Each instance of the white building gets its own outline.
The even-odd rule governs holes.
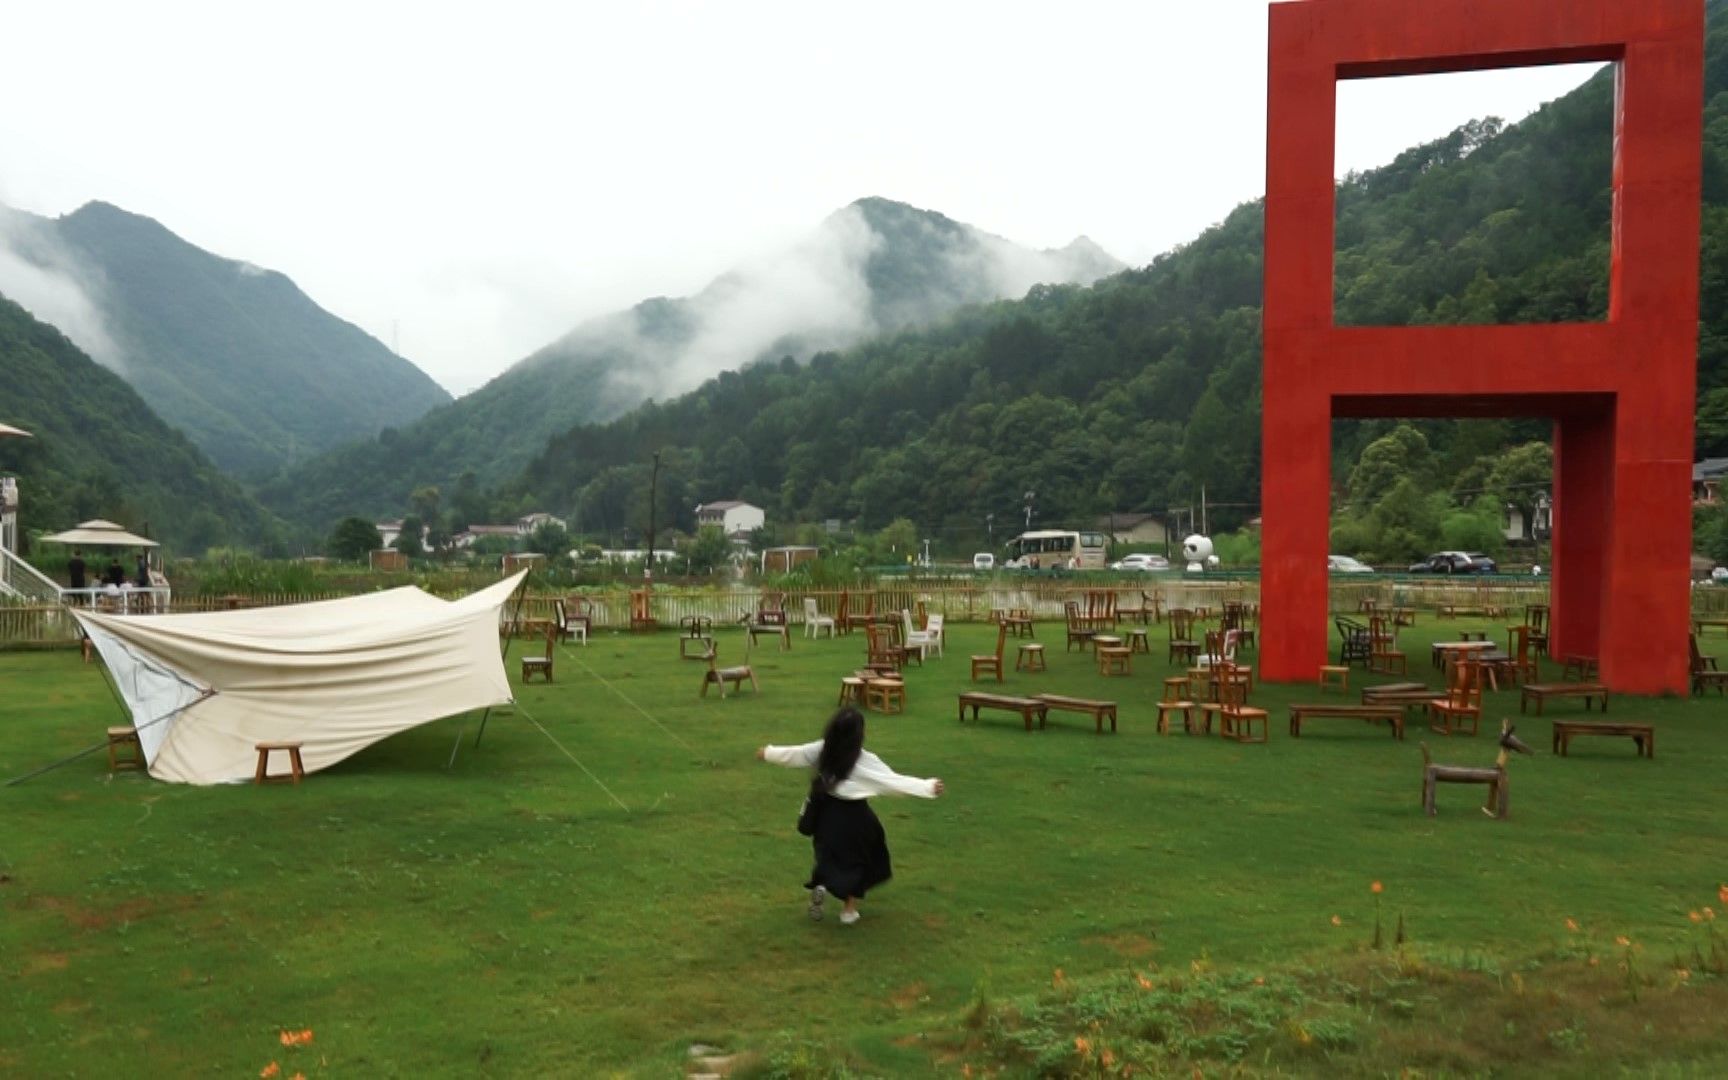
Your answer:
[[[765,525],[765,510],[744,502],[728,500],[702,504],[696,508],[698,527],[718,527],[728,538],[735,538],[761,528]]]

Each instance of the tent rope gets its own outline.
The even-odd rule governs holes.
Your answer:
[[[696,753],[695,748],[670,729],[616,686],[607,680],[565,647],[562,652],[580,666],[587,673],[637,711],[679,744],[692,753]]]
[[[629,813],[629,807],[620,799],[590,770],[578,759],[524,708],[517,702],[516,710],[528,719],[538,729],[574,763],[580,768],[622,809]]]
[[[104,740],[65,758],[5,782],[2,787],[10,787],[66,765],[107,747],[108,741]],[[158,717],[141,724],[134,724],[135,730],[140,730],[166,721],[216,695],[214,690],[205,690],[200,697]]]

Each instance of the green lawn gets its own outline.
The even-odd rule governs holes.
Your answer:
[[[1160,626],[1131,678],[1101,679],[1052,624],[1039,626],[1052,670],[1008,677],[1004,692],[1056,691],[1121,701],[1121,734],[1095,736],[1090,719],[1064,714],[1030,735],[1010,716],[957,724],[954,694],[969,685],[966,655],[994,643],[984,626],[950,626],[949,656],[908,672],[909,713],[870,719],[868,745],[901,771],[947,781],[944,800],[878,800],[898,871],[854,927],[807,922],[800,888],[810,858],[792,827],[807,777],[753,761],[756,745],[816,738],[840,677],[863,659],[863,635],[753,653],[762,694],[698,700],[699,665],[679,661],[674,636],[602,636],[559,654],[555,684],[529,686],[473,747],[474,717],[443,721],[397,737],[299,786],[193,788],[109,775],[99,753],[0,793],[0,1074],[254,1075],[275,1059],[286,1075],[678,1075],[693,1041],[748,1053],[758,1073],[836,1061],[864,1074],[1106,1071],[1093,1040],[1120,1039],[1120,1056],[1187,1073],[1186,1059],[1274,1071],[1478,1071],[1510,1060],[1534,1071],[1589,1073],[1593,1062],[1703,1076],[1728,1068],[1724,980],[1687,958],[1703,932],[1688,920],[1728,878],[1728,835],[1719,818],[1728,748],[1728,701],[1615,699],[1611,716],[1658,723],[1658,758],[1639,760],[1629,740],[1582,739],[1567,760],[1548,756],[1548,720],[1528,718],[1519,733],[1542,754],[1512,762],[1513,819],[1486,820],[1479,788],[1442,788],[1440,817],[1421,816],[1419,730],[1398,744],[1380,727],[1323,720],[1297,741],[1286,736],[1282,706],[1315,697],[1312,688],[1257,688],[1253,701],[1274,711],[1269,745],[1155,734],[1151,705],[1167,672]],[[0,780],[90,746],[120,715],[97,668],[62,652],[0,654]],[[1203,1045],[1158,1036],[1129,1001],[1137,983],[1214,1028],[1243,1034]],[[1445,761],[1490,765],[1495,743],[1488,737],[1427,740]],[[1374,953],[1372,881],[1382,881],[1387,938],[1402,915],[1409,946]],[[1405,633],[1413,671],[1429,677],[1426,641],[1472,624],[1425,624]],[[1515,692],[1490,695],[1489,718],[1517,714]],[[311,1045],[284,1049],[279,1032],[309,1028]],[[740,659],[741,634],[722,635],[722,663]],[[445,769],[458,729],[468,732],[453,768]],[[1552,716],[1583,716],[1576,702],[1557,702]]]

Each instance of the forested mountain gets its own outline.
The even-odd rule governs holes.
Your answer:
[[[466,471],[488,486],[511,479],[556,434],[576,424],[611,419],[646,401],[687,391],[712,375],[763,357],[801,357],[936,320],[962,305],[1023,294],[1038,282],[1090,282],[1122,266],[1084,237],[1057,251],[1031,251],[936,213],[873,197],[839,210],[797,247],[725,274],[693,297],[644,301],[628,311],[591,321],[524,360],[477,391],[409,426],[340,450],[286,473],[259,491],[265,502],[287,515],[314,521],[334,520],[345,513],[399,514],[412,490],[427,484],[448,487]]]
[[[124,380],[88,358],[57,329],[39,321],[16,304],[0,296],[0,420],[34,433],[35,439],[0,439],[0,470],[20,478],[20,529],[57,531],[93,517],[107,518],[148,534],[184,553],[201,553],[209,546],[232,543],[268,549],[280,543],[279,525],[230,478],[221,473],[183,434],[167,425]]]
[[[86,292],[112,349],[96,349],[97,358],[125,377],[159,415],[182,430],[223,469],[255,477],[337,445],[417,418],[451,397],[428,376],[358,328],[324,311],[284,275],[202,251],[150,219],[95,201],[53,221],[12,211],[9,238],[18,255],[58,272]],[[81,339],[78,328],[66,326],[69,335]]]
[[[986,515],[1017,524],[1029,490],[1038,522],[1072,522],[1111,510],[1157,510],[1198,501],[1203,485],[1212,503],[1241,504],[1212,517],[1215,528],[1252,513],[1259,500],[1260,322],[1263,207],[1244,205],[1190,245],[1088,288],[1040,287],[1022,301],[969,308],[943,325],[818,355],[808,366],[772,362],[721,376],[677,401],[644,407],[609,424],[577,427],[555,438],[506,495],[575,516],[578,530],[637,529],[646,518],[647,461],[664,448],[659,519],[687,529],[697,501],[737,497],[767,506],[774,521],[858,518],[868,528],[905,516],[925,530],[984,534]],[[1479,121],[1340,185],[1336,317],[1345,325],[1600,318],[1605,311],[1609,242],[1612,75],[1607,71],[1513,127]],[[1710,4],[1700,376],[1700,451],[1728,454],[1728,35],[1718,2]],[[1495,471],[1479,459],[1548,434],[1545,423],[1525,422],[1422,423],[1419,487]],[[1342,489],[1366,445],[1395,427],[1386,421],[1337,425],[1335,464]]]

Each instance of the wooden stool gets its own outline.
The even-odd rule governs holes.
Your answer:
[[[885,713],[899,713],[905,711],[905,693],[904,682],[899,679],[878,678],[866,682],[864,687],[866,708]]]
[[[129,726],[114,726],[106,729],[107,739],[107,746],[111,775],[122,770],[145,770],[147,767],[143,757],[140,739],[136,729]]]
[[[1348,678],[1349,670],[1347,666],[1323,665],[1319,668],[1318,691],[1324,693],[1330,688],[1335,688],[1341,693],[1348,694]]]
[[[1131,649],[1118,645],[1116,646],[1101,646],[1096,649],[1096,656],[1100,676],[1122,675],[1126,676],[1131,675]]]
[[[296,742],[255,743],[258,759],[254,780],[255,784],[289,781],[297,785],[304,776],[304,771],[301,754],[302,743]],[[273,776],[269,774],[269,756],[274,751],[285,751],[289,756],[290,773]]]
[[[1150,654],[1147,630],[1143,627],[1136,627],[1127,629],[1127,640],[1130,651]]]
[[[1100,650],[1108,648],[1121,648],[1123,639],[1115,635],[1093,634],[1091,638],[1091,643],[1096,654]]]
[[[1191,679],[1186,676],[1172,676],[1164,678],[1164,700],[1171,701],[1186,698],[1191,694]]]
[[[1045,650],[1043,644],[1019,644],[1016,665],[1016,671],[1046,671]]]
[[[837,706],[845,706],[848,702],[865,705],[865,697],[866,679],[854,676],[848,676],[841,679]]]
[[[1160,735],[1169,735],[1169,720],[1170,714],[1179,712],[1182,716],[1184,729],[1186,733],[1193,733],[1194,729],[1193,712],[1195,705],[1191,700],[1166,700],[1155,703],[1158,710],[1157,730]]]

